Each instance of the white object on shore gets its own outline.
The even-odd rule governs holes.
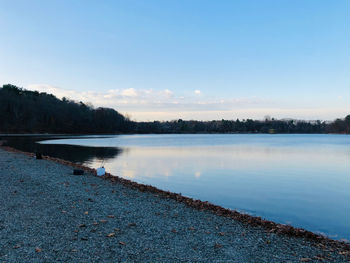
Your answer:
[[[97,168],[97,176],[104,176],[105,174],[105,168],[103,167],[99,167],[101,168]]]

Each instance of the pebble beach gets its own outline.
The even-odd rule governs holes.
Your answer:
[[[142,192],[122,184],[105,180],[87,172],[82,175],[73,175],[73,168],[50,160],[37,160],[31,156],[0,150],[0,262],[214,262],[349,262],[349,253],[304,238],[272,233],[261,227],[253,226],[223,216],[219,216],[210,211],[201,211],[187,206],[183,203],[146,191]]]

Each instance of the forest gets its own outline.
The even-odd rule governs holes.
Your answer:
[[[75,102],[66,98],[60,99],[51,94],[41,93],[34,91],[24,90],[13,85],[7,84],[0,87],[0,133],[63,133],[78,134],[95,133],[99,134],[104,133],[122,133],[131,131],[131,122],[121,114],[113,109],[100,107],[95,109],[91,106],[87,105],[82,102]]]
[[[91,105],[83,102],[78,102],[65,98],[59,99],[52,94],[42,93],[26,90],[10,84],[0,86],[0,133],[50,133],[81,134],[110,134],[133,133],[249,133],[350,133],[350,114],[343,119],[337,119],[332,122],[318,121],[284,120],[278,120],[271,118],[263,120],[254,120],[250,119],[242,120],[219,120],[207,121],[185,120],[180,119],[171,121],[138,122],[132,121],[113,109],[101,107],[95,108]]]

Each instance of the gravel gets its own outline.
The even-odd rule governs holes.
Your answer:
[[[349,262],[345,256],[305,239],[269,233],[260,228],[242,224],[231,219],[215,215],[211,212],[195,210],[175,201],[160,197],[154,194],[140,191],[87,174],[80,176],[72,174],[73,168],[47,160],[39,160],[20,154],[0,150],[0,262],[270,262]]]

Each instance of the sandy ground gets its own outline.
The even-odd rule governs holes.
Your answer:
[[[307,240],[269,233],[262,229],[243,224],[232,219],[215,215],[211,212],[195,210],[175,201],[160,197],[151,193],[143,192],[87,174],[80,176],[71,175],[74,168],[46,160],[39,160],[20,154],[6,152],[0,149],[0,262],[349,262],[345,256]]]

